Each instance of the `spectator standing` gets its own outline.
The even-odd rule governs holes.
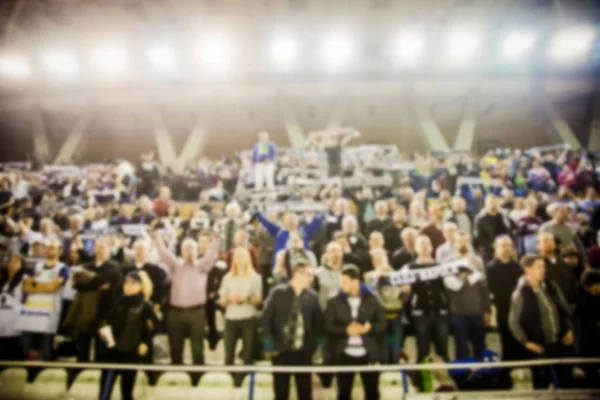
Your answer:
[[[158,198],[154,201],[152,205],[152,209],[154,213],[158,218],[162,218],[167,216],[168,210],[172,200],[171,197],[171,189],[166,186],[162,186],[159,190],[159,194]]]
[[[334,242],[330,242],[326,247],[326,251],[323,258],[323,264],[315,270],[315,287],[319,297],[319,302],[323,310],[325,308],[328,298],[339,290],[340,286],[340,275],[343,262],[343,249],[340,243]]]
[[[273,365],[282,366],[308,366],[312,364],[312,360],[323,325],[323,313],[319,304],[319,299],[315,292],[309,289],[313,279],[312,268],[308,263],[294,265],[289,283],[280,285],[273,288],[265,302],[262,314],[262,325],[268,351],[272,351],[272,359]],[[311,375],[304,373],[294,373],[298,400],[312,400],[312,388]],[[279,400],[287,400],[289,396],[290,373],[275,373],[274,378],[274,386],[275,398]]]
[[[542,358],[556,358],[567,357],[573,353],[572,345],[574,341],[571,309],[558,286],[554,281],[546,278],[543,256],[526,255],[521,259],[521,264],[524,270],[524,275],[519,282],[512,297],[509,315],[509,324],[511,332],[517,341],[527,350],[529,358],[537,359]],[[554,369],[559,387],[570,387],[572,366],[568,365],[547,366],[531,367],[534,389],[546,389],[551,382],[553,373],[550,368]]]
[[[23,299],[23,283],[26,276],[26,271],[23,265],[23,259],[19,253],[10,254],[5,268],[0,269],[0,303],[2,306],[0,309],[0,360],[20,360],[24,358],[24,354],[22,346],[21,332],[16,329],[16,324],[21,311],[21,306]]]
[[[383,231],[385,241],[386,245],[386,249],[390,255],[391,254],[402,247],[401,236],[402,231],[408,227],[406,212],[405,206],[399,206],[394,212],[392,218],[393,225],[390,226]]]
[[[225,365],[233,365],[237,340],[241,338],[243,343],[243,361],[246,366],[252,363],[252,355],[255,331],[255,318],[257,314],[257,306],[261,305],[262,297],[261,277],[254,271],[249,251],[241,246],[234,250],[230,270],[224,277],[219,290],[219,302],[225,311],[225,330],[224,334],[225,348]]]
[[[237,202],[229,202],[225,208],[226,218],[222,223],[223,241],[223,250],[227,252],[235,247],[235,236],[239,231],[243,231],[247,229],[246,223],[241,218],[241,208]]]
[[[576,228],[572,225],[568,223],[569,215],[571,211],[569,207],[562,203],[553,203],[549,208],[549,213],[552,217],[551,220],[543,224],[540,228],[540,232],[549,233],[553,235],[556,239],[560,240],[560,244],[562,248],[575,246],[584,258],[584,262],[587,266],[587,254],[585,249],[578,237],[576,233]]]
[[[450,258],[455,257],[457,254],[456,240],[458,236],[458,229],[456,224],[452,222],[445,222],[443,226],[442,230],[445,241],[436,251],[436,260],[438,263],[442,263],[446,261]]]
[[[142,196],[139,201],[139,209],[135,210],[131,220],[133,224],[145,224],[149,225],[157,218],[153,211],[153,204],[151,200],[146,196]]]
[[[98,335],[98,330],[107,317],[115,303],[120,292],[122,275],[118,264],[110,259],[111,251],[108,236],[97,238],[94,245],[94,261],[87,264],[80,270],[73,273],[73,287],[77,293],[63,324],[67,330],[71,331],[77,343],[77,362],[89,362],[92,339],[94,339],[94,347],[95,361],[107,361],[107,348],[104,342]]]
[[[266,185],[267,189],[272,190],[275,186],[274,182],[275,168],[275,163],[277,159],[277,147],[273,142],[269,140],[269,134],[263,131],[259,133],[258,137],[259,141],[254,146],[252,154],[252,163],[254,167],[254,181],[256,190],[262,190]]]
[[[112,363],[136,364],[142,362],[148,362],[147,357],[152,346],[152,338],[157,325],[157,321],[151,304],[144,298],[150,295],[152,290],[148,280],[144,280],[138,271],[132,271],[125,276],[122,291],[123,295],[119,297],[114,307],[107,316],[104,326],[100,330],[103,341],[108,348],[107,362]],[[137,370],[113,370],[102,370],[99,400],[110,400],[112,391],[118,375],[121,375],[121,400],[133,400],[133,392]]]
[[[367,288],[361,285],[359,268],[353,265],[347,265],[342,269],[340,281],[341,291],[336,295],[328,300],[325,315],[325,330],[331,343],[333,362],[337,365],[362,366],[379,362],[381,337],[385,329],[385,317],[384,310],[376,296]],[[366,399],[371,400],[379,399],[379,372],[360,372]],[[337,373],[338,398],[342,400],[349,400],[351,396],[354,377],[354,373]]]
[[[473,220],[470,214],[467,213],[467,204],[464,198],[460,197],[454,197],[452,200],[452,212],[448,221],[456,223],[459,231],[468,234],[472,234],[473,230]]]
[[[263,297],[265,299],[270,288],[269,281],[272,275],[272,261],[274,257],[274,247],[275,243],[274,238],[265,227],[264,225],[259,225],[255,238],[257,242],[257,247],[259,252],[258,256],[259,268],[262,277]],[[276,220],[276,214],[273,212],[267,212],[266,219],[272,223]]]
[[[537,235],[539,230],[543,223],[540,217],[537,215],[538,203],[533,197],[526,200],[526,205],[527,215],[521,218],[517,222],[517,247],[519,254],[532,253],[536,253],[537,239]]]
[[[433,254],[435,255],[438,248],[445,243],[445,239],[442,231],[442,227],[444,222],[444,212],[440,205],[436,203],[432,203],[429,207],[429,223],[423,226],[420,230],[420,234],[429,237],[433,247]]]
[[[475,227],[474,240],[478,254],[482,256],[484,260],[488,261],[492,259],[494,253],[493,246],[496,236],[510,234],[510,223],[505,215],[499,211],[496,195],[489,194],[485,199],[485,208],[476,218],[474,223]]]
[[[416,240],[418,236],[418,232],[413,228],[407,228],[402,232],[401,237],[403,245],[400,249],[395,251],[392,256],[392,265],[395,270],[399,270],[406,265],[413,261],[417,259],[416,246]]]
[[[368,244],[367,240],[363,234],[359,232],[359,228],[358,223],[356,219],[353,215],[346,215],[342,221],[342,231],[346,236],[349,245],[352,252],[357,253],[365,252],[368,248]]]
[[[265,218],[261,213],[257,213],[256,215],[260,222],[275,239],[274,256],[272,266],[275,266],[275,258],[280,251],[285,249],[287,246],[289,238],[292,232],[298,231],[303,241],[304,248],[309,249],[309,240],[318,230],[324,222],[324,216],[320,216],[313,219],[310,223],[303,227],[299,228],[298,216],[293,213],[286,213],[283,217],[283,226],[279,226]]]
[[[579,299],[576,311],[579,324],[579,344],[578,348],[580,357],[587,357],[600,358],[600,343],[597,341],[600,336],[600,271],[596,268],[583,272],[581,282],[583,287],[582,294]],[[582,365],[582,369],[584,369],[589,387],[600,388],[600,378],[598,372],[600,365],[596,363]]]
[[[465,261],[466,270],[459,267],[459,276],[449,276],[444,279],[444,284],[447,290],[450,305],[451,317],[455,341],[456,353],[456,358],[461,359],[469,357],[468,342],[472,345],[474,358],[482,359],[485,346],[485,328],[490,325],[491,317],[491,309],[485,269],[481,258],[470,253],[470,238],[467,234],[459,233],[456,240],[457,252],[456,256],[447,261]]]
[[[575,275],[569,266],[568,267],[558,255],[556,249],[556,242],[553,235],[547,232],[543,232],[538,235],[538,248],[540,256],[544,258],[545,264],[545,278],[553,281],[560,289],[568,304],[573,307],[576,303],[578,292],[578,284],[575,278]]]
[[[181,247],[182,258],[178,257],[167,249],[158,231],[155,231],[154,245],[158,251],[160,258],[168,268],[171,276],[171,286],[169,312],[167,316],[166,327],[170,347],[172,364],[179,365],[183,363],[183,347],[185,338],[190,337],[194,365],[204,365],[204,342],[206,321],[205,306],[207,299],[207,275],[217,262],[221,240],[218,236],[213,239],[209,248],[202,258],[196,259],[198,249],[195,240],[188,238],[183,240]]]
[[[442,279],[435,279],[427,281],[418,281],[411,285],[410,303],[418,350],[417,362],[422,362],[430,353],[430,347],[432,338],[437,355],[448,361],[449,307],[446,291]],[[415,261],[408,264],[405,268],[409,271],[416,271],[438,265],[432,257],[433,248],[430,239],[424,235],[419,235],[416,241],[416,247],[417,257]]]
[[[27,296],[17,323],[17,329],[23,333],[23,346],[27,354],[28,359],[33,360],[41,359],[45,361],[53,360],[54,344],[54,337],[58,331],[61,313],[62,301],[62,291],[64,284],[69,279],[69,267],[59,261],[62,250],[62,244],[60,240],[54,239],[48,242],[45,261],[36,265],[32,275],[25,279],[22,292]]]
[[[378,200],[375,204],[375,218],[367,224],[367,235],[370,235],[373,231],[383,232],[390,227],[394,225],[388,215],[389,210],[387,201],[383,200]]]
[[[520,346],[514,339],[509,329],[508,318],[512,294],[516,287],[518,280],[523,274],[523,270],[520,264],[514,259],[515,253],[512,241],[509,236],[504,235],[497,238],[495,242],[495,258],[487,265],[488,284],[496,309],[496,313],[497,327],[499,332],[502,345],[502,359],[507,361],[519,359],[520,350]]]

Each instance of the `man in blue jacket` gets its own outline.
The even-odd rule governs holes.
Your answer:
[[[274,253],[272,264],[273,269],[275,265],[275,258],[278,252],[285,249],[291,232],[298,231],[304,241],[304,245],[305,249],[309,249],[309,240],[318,230],[322,225],[324,223],[325,217],[322,215],[315,218],[308,224],[302,227],[299,227],[298,217],[295,213],[289,212],[284,214],[282,219],[283,223],[283,226],[276,225],[263,216],[259,211],[256,216],[261,223],[275,239]]]
[[[268,132],[259,132],[259,141],[254,145],[252,156],[252,163],[254,167],[254,181],[256,190],[262,190],[266,182],[267,189],[272,190],[274,187],[275,162],[277,157],[277,149],[275,144],[269,140]]]

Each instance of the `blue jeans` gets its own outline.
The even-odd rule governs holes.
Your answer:
[[[381,364],[397,364],[400,356],[400,352],[403,346],[404,334],[404,329],[402,321],[402,314],[399,314],[395,319],[386,319],[386,328],[383,340],[381,355]]]
[[[21,339],[22,337],[22,344],[23,348],[26,353],[32,350],[39,351],[42,361],[49,361],[53,360],[53,354],[54,334],[32,333],[23,333]]]
[[[449,325],[449,318],[446,316],[415,316],[413,320],[418,350],[418,362],[422,361],[429,355],[431,342],[433,340],[436,353],[446,361],[448,361],[448,347]]]
[[[481,315],[452,315],[452,325],[454,333],[456,352],[456,359],[460,359],[470,357],[468,345],[469,341],[473,348],[473,356],[481,360],[485,345],[485,324]]]

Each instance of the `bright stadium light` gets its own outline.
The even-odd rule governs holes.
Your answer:
[[[410,33],[406,32],[399,35],[396,40],[393,48],[395,60],[401,63],[414,62],[421,56],[425,45],[424,39],[416,33]]]
[[[111,76],[123,74],[126,71],[128,62],[126,53],[124,49],[114,46],[106,46],[95,49],[92,53],[92,61],[96,67],[104,73]]]
[[[283,68],[289,68],[296,59],[298,55],[298,48],[297,44],[291,37],[287,36],[282,36],[275,39],[272,43],[270,49],[270,54],[273,61],[278,67]]]
[[[207,38],[201,43],[200,52],[200,60],[207,69],[218,73],[225,72],[231,68],[234,54],[232,45],[229,39],[225,36],[220,35],[216,35]]]
[[[147,56],[149,60],[156,68],[164,71],[173,69],[175,62],[175,58],[174,53],[172,49],[166,46],[162,45],[158,45],[151,48],[147,51]]]
[[[532,49],[535,42],[535,38],[533,35],[525,33],[513,33],[508,36],[504,41],[503,46],[503,51],[505,58],[515,60],[523,56]]]
[[[465,63],[474,57],[480,45],[481,39],[476,34],[469,32],[456,32],[449,35],[446,44],[446,57],[449,62],[453,64],[458,64]]]
[[[351,38],[339,34],[328,37],[323,43],[322,56],[324,61],[330,69],[336,70],[348,64],[351,59],[353,58],[354,48]]]
[[[588,55],[591,49],[596,34],[592,28],[580,27],[559,32],[554,36],[550,45],[549,55],[554,61],[563,62],[575,62],[580,61]]]
[[[18,57],[14,56],[2,56],[0,59],[0,73],[3,75],[15,78],[23,78],[29,75],[31,71],[29,63],[23,58]]]
[[[73,77],[79,70],[79,65],[75,56],[66,52],[58,51],[57,52],[47,53],[43,55],[42,60],[43,65],[46,70],[53,75],[59,77]]]

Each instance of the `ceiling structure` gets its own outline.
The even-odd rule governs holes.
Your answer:
[[[134,158],[149,147],[157,144],[165,161],[192,159],[201,154],[216,155],[229,154],[251,147],[259,130],[267,130],[279,145],[301,144],[308,132],[326,127],[353,126],[363,134],[358,142],[394,143],[405,151],[446,150],[462,146],[480,152],[487,146],[524,147],[576,140],[582,147],[595,138],[592,128],[600,117],[597,79],[593,68],[560,75],[540,70],[464,72],[438,70],[433,57],[430,70],[408,73],[391,70],[386,55],[386,39],[402,25],[416,22],[443,37],[443,25],[475,23],[500,32],[510,22],[541,24],[545,27],[592,19],[599,14],[594,2],[519,1],[383,0],[112,0],[108,2],[96,0],[6,1],[0,2],[3,49],[38,52],[50,45],[69,45],[81,52],[108,38],[117,38],[136,51],[160,36],[174,40],[183,52],[194,46],[193,40],[206,31],[225,28],[233,30],[243,52],[239,64],[239,75],[230,80],[214,80],[203,76],[186,63],[179,78],[166,81],[157,79],[140,63],[126,84],[99,81],[95,76],[83,76],[75,83],[53,82],[41,76],[26,82],[0,81],[0,160],[21,159],[29,152],[45,153],[50,160],[67,161],[73,157],[94,160],[116,157]],[[336,77],[316,71],[311,60],[303,60],[297,74],[283,76],[272,72],[260,56],[267,38],[282,29],[301,33],[307,44],[317,43],[322,32],[340,27],[354,33],[361,44],[361,55],[351,73]]]

